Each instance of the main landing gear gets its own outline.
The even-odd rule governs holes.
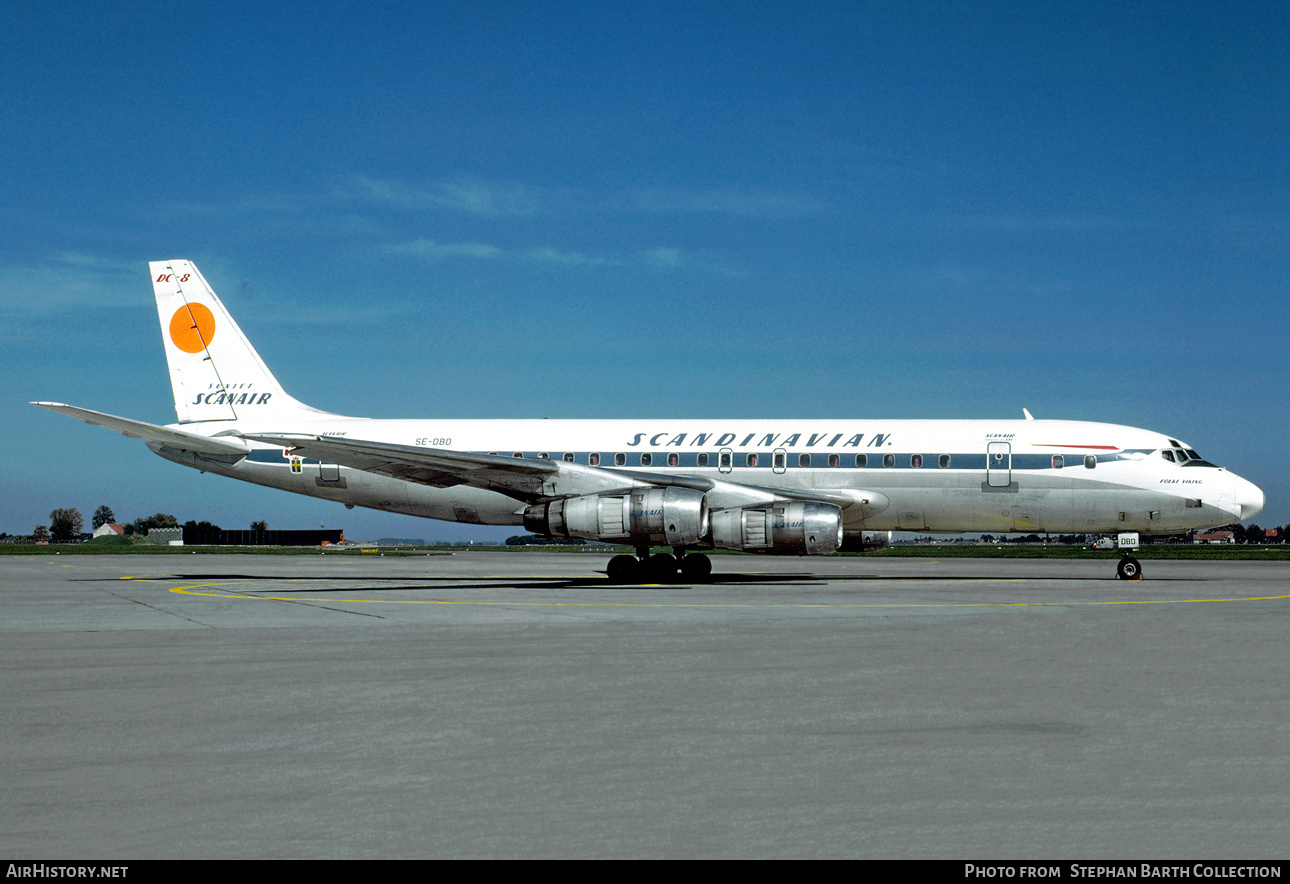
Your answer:
[[[620,555],[614,557],[608,562],[607,573],[610,582],[617,584],[648,583],[670,583],[679,582],[700,583],[707,582],[711,574],[712,566],[708,556],[696,553],[686,554],[681,547],[675,547],[675,554],[661,553],[651,555],[648,547],[638,547],[636,556]]]

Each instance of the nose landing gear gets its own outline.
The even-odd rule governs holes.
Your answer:
[[[1131,555],[1139,548],[1140,540],[1138,532],[1122,532],[1116,537],[1115,542],[1121,557],[1117,567],[1117,578],[1123,580],[1142,580],[1142,569],[1139,561]]]
[[[1140,563],[1137,559],[1127,555],[1123,555],[1117,566],[1117,578],[1124,580],[1142,580],[1142,571]]]

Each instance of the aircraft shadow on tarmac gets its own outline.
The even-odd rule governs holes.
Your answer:
[[[1110,577],[1085,575],[1020,577],[1002,574],[891,575],[865,574],[830,575],[782,573],[768,574],[742,573],[712,573],[704,583],[686,582],[623,584],[610,582],[607,576],[567,577],[518,576],[508,577],[495,575],[476,578],[456,576],[394,577],[343,575],[289,575],[185,572],[147,578],[151,580],[218,581],[225,590],[254,594],[267,592],[327,594],[359,591],[372,593],[493,589],[617,589],[627,592],[653,591],[677,588],[752,586],[826,586],[834,583],[879,581],[900,584],[983,582],[1002,580],[1010,582],[1052,580],[1123,584]],[[297,588],[283,585],[297,581],[310,585]],[[237,588],[227,585],[234,582],[252,584]],[[1180,578],[1187,581],[1205,578]],[[335,584],[321,587],[317,583]]]
[[[517,576],[512,578],[497,575],[477,578],[456,576],[394,577],[313,574],[307,575],[289,575],[185,572],[148,576],[147,581],[217,582],[225,590],[235,590],[229,584],[243,582],[250,585],[239,590],[249,593],[264,592],[268,587],[256,587],[252,584],[274,584],[273,591],[287,593],[299,592],[320,593],[345,592],[400,592],[425,590],[499,588],[614,588],[631,591],[718,585],[828,585],[830,578],[809,574],[753,574],[747,573],[713,574],[703,583],[679,581],[662,584],[612,584],[606,576],[568,577]],[[847,575],[846,580],[876,579],[876,575]],[[311,584],[297,589],[281,586],[296,581]],[[87,578],[82,582],[100,582],[103,578]],[[317,583],[333,583],[338,585],[321,587]]]

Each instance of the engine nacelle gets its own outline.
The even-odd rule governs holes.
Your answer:
[[[575,497],[529,506],[524,513],[525,529],[538,534],[644,545],[692,546],[696,544],[708,533],[709,519],[705,493],[692,489],[670,486],[633,489],[629,492]]]
[[[787,501],[764,505],[717,511],[711,515],[712,542],[715,547],[742,551],[805,555],[833,553],[841,546],[843,530],[841,509],[836,505],[807,501]]]

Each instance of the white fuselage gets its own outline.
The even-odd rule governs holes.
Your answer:
[[[300,426],[238,424],[238,435],[289,432],[471,453],[549,459],[562,467],[540,490],[553,497],[605,492],[607,474],[627,485],[648,474],[703,477],[716,483],[707,496],[711,507],[743,506],[773,497],[775,491],[822,494],[841,501],[846,536],[874,530],[953,532],[1169,533],[1230,523],[1251,516],[1263,506],[1262,491],[1236,474],[1181,453],[1181,444],[1153,431],[1100,423],[1042,420],[676,420],[376,420],[319,414]],[[151,444],[153,450],[179,463],[255,483],[352,505],[449,521],[498,525],[521,525],[526,502],[521,496],[462,484],[436,487],[294,456],[286,449],[257,446],[247,457],[207,456]],[[184,431],[212,434],[228,428],[227,422],[183,423]]]

